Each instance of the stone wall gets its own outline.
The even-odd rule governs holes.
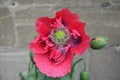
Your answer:
[[[120,80],[120,0],[0,0],[0,80],[19,80],[19,78],[18,73],[22,71],[24,74],[27,70],[27,66],[28,64],[29,58],[28,54],[29,50],[28,46],[31,40],[33,40],[36,35],[37,37],[37,34],[35,30],[35,22],[36,18],[44,16],[54,17],[56,11],[61,9],[62,8],[68,8],[73,12],[77,13],[80,16],[81,20],[86,22],[87,24],[86,29],[87,33],[91,36],[91,38],[95,37],[96,35],[100,35],[105,36],[109,38],[109,44],[104,48],[100,50],[94,50],[90,49],[81,57],[84,57],[87,61],[88,65],[88,69],[90,73],[90,80]],[[78,74],[75,79],[78,80]],[[79,68],[82,68],[81,64],[80,66],[79,64]]]

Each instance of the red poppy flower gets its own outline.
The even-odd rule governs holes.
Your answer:
[[[63,9],[59,11],[56,14],[55,18],[42,17],[37,19],[36,22],[36,29],[39,35],[39,36],[30,43],[30,48],[34,53],[34,60],[36,64],[36,65],[40,71],[48,76],[55,77],[60,77],[64,76],[71,71],[72,64],[73,58],[75,53],[79,55],[82,55],[84,51],[90,47],[90,43],[89,45],[90,40],[89,36],[86,33],[84,29],[86,24],[86,23],[81,22],[77,14],[73,13],[72,13],[67,9]]]

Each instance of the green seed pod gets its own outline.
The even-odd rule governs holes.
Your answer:
[[[81,71],[80,76],[80,80],[89,80],[89,75],[88,71],[83,71],[85,70]]]
[[[90,44],[92,49],[100,49],[104,47],[107,43],[108,38],[100,36],[97,37],[91,40]]]

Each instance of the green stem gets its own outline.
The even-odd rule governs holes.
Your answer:
[[[30,71],[31,67],[31,62],[29,62],[28,69],[28,73]]]
[[[77,64],[81,61],[83,61],[84,67],[84,69],[82,70],[86,71],[86,61],[82,58],[81,58],[75,62],[72,67],[72,70],[70,76],[71,80],[73,77],[74,69],[76,65]]]
[[[35,79],[37,80],[38,76],[37,69],[35,65]]]

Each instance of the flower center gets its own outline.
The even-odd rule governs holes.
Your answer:
[[[61,27],[56,30],[52,30],[50,36],[51,40],[56,44],[59,45],[63,45],[68,41],[70,37],[68,29],[64,27]]]
[[[60,30],[56,31],[55,35],[56,39],[60,41],[64,39],[65,38],[65,34],[64,31]]]

